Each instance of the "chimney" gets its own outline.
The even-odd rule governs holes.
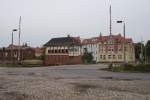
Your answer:
[[[68,37],[70,37],[69,33],[67,36]]]

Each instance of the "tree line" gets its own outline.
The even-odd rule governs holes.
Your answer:
[[[135,54],[136,62],[145,63],[150,63],[150,40],[148,40],[144,46],[143,42],[141,42],[135,43]]]

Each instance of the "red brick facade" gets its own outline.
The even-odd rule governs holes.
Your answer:
[[[45,65],[57,65],[72,64],[78,64],[82,63],[81,54],[80,52],[81,48],[80,49],[81,43],[80,38],[72,37],[69,36],[67,37],[54,38],[49,41],[44,45],[45,49],[44,61]]]
[[[18,59],[18,54],[19,56],[18,52],[19,54],[18,49],[18,47],[14,47],[13,50],[13,52],[11,48],[12,47],[7,47],[5,48],[0,48],[0,63],[12,63],[12,61],[15,63],[17,63]],[[30,47],[21,47],[20,50],[20,59],[21,61],[27,59],[33,59],[35,56],[35,49]],[[12,55],[13,53],[13,57]]]
[[[82,63],[81,56],[76,56],[62,55],[46,55],[45,58],[44,62],[46,66],[47,65],[58,65],[71,64],[81,64]]]

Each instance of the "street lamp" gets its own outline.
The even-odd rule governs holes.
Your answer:
[[[123,52],[124,64],[126,63],[125,50],[125,42],[126,32],[125,27],[126,29],[125,22],[126,21],[117,21],[117,23],[123,23],[123,34],[124,38],[123,41]]]
[[[11,50],[11,58],[13,64],[13,44],[14,40],[13,37],[13,32],[17,31],[17,29],[13,29],[12,32],[12,37]]]

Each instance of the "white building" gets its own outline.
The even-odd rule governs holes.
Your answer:
[[[99,48],[98,50],[99,46],[99,42],[97,41],[99,41],[98,37],[94,37],[96,38],[86,39],[85,38],[82,42],[82,53],[87,52],[92,53],[92,54],[94,58],[93,60],[97,62],[99,62],[99,50],[98,52]]]
[[[125,41],[125,60],[124,57],[124,48],[123,50],[124,44],[124,37],[123,37],[119,34],[117,35],[107,36],[103,36],[101,35],[98,37],[87,39],[83,40],[82,45],[82,52],[85,52],[85,50],[92,53],[94,58],[94,61],[99,62],[124,62],[124,60],[127,62],[134,62],[135,60],[135,55],[134,44],[131,38],[126,38]]]

